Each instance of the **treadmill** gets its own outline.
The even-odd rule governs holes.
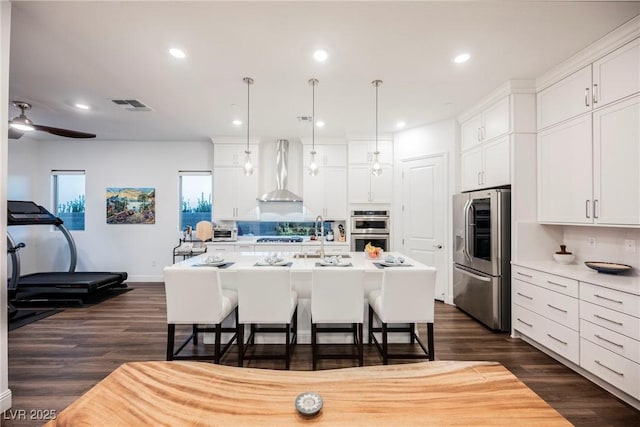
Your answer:
[[[57,217],[41,206],[31,201],[8,201],[8,226],[29,225],[52,225],[62,232],[66,239],[70,250],[70,264],[67,272],[46,272],[20,275],[20,265],[19,250],[25,246],[23,242],[16,244],[11,235],[7,233],[7,247],[12,263],[12,275],[8,283],[9,299],[16,303],[43,302],[54,301],[59,303],[64,301],[82,304],[85,297],[113,288],[127,288],[126,280],[128,276],[126,272],[76,272],[77,256],[77,249],[71,233],[64,225],[63,220]],[[28,294],[23,298],[18,299],[19,293]]]

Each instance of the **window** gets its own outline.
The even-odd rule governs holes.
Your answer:
[[[85,230],[85,171],[76,171],[52,170],[53,186],[53,198],[54,214],[63,220],[66,227],[70,230]]]
[[[180,171],[180,230],[185,230],[187,226],[195,227],[197,223],[204,220],[208,221],[212,221],[212,175],[210,171]]]

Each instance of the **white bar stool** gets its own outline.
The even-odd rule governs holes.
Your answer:
[[[238,327],[237,319],[238,297],[237,292],[221,288],[218,270],[210,267],[189,267],[171,266],[164,269],[164,278],[168,329],[167,334],[167,360],[212,360],[217,364],[237,337]],[[186,356],[178,355],[191,340],[194,345],[198,345],[198,334],[203,332],[215,332],[214,355],[209,354]],[[176,325],[187,324],[192,326],[192,333],[178,349],[174,352],[175,331]],[[232,328],[223,328],[221,323],[235,311],[236,317],[236,326]],[[221,332],[233,332],[231,339],[221,348]],[[212,327],[202,327],[198,325],[215,325]]]
[[[347,267],[323,267],[314,270],[313,275],[311,295],[312,356],[313,370],[317,369],[317,361],[321,359],[357,359],[360,367],[364,365],[363,341],[364,298],[364,272],[360,270],[354,270]],[[322,353],[319,348],[326,344],[318,344],[317,339],[318,333],[343,333],[348,332],[353,335],[353,344],[356,348],[356,354],[334,353]],[[348,326],[317,326],[320,324],[351,324]]]
[[[369,334],[368,343],[374,342],[383,359],[385,366],[391,358],[400,359],[425,359],[434,360],[434,352],[433,329],[436,269],[429,267],[425,268],[401,267],[389,267],[384,269],[381,289],[370,292],[368,296],[369,310]],[[410,343],[414,344],[416,340],[425,354],[405,353],[398,353],[390,354],[388,346],[388,332],[398,332],[409,333]],[[427,346],[422,342],[415,331],[415,323],[427,323]],[[374,314],[381,323],[381,327],[374,327],[373,322]],[[378,341],[373,333],[381,333],[382,346]],[[401,326],[389,327],[388,324],[408,324],[408,326]]]

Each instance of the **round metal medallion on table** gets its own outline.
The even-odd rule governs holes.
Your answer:
[[[321,410],[323,405],[323,401],[321,397],[318,393],[310,392],[305,392],[298,395],[295,400],[295,406],[297,411],[301,414],[305,416],[312,416],[317,414]]]

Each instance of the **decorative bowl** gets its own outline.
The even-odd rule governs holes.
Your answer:
[[[560,264],[571,264],[575,259],[575,255],[571,253],[565,254],[561,254],[555,253],[554,252],[553,257],[556,262]]]
[[[600,273],[613,274],[617,274],[631,270],[632,266],[628,265],[608,262],[590,261],[586,261],[585,264],[588,267],[595,270]]]
[[[369,259],[378,259],[383,257],[383,252],[385,252],[381,250],[381,251],[377,253],[373,252],[369,252],[365,250],[364,253],[365,253],[365,257]]]

